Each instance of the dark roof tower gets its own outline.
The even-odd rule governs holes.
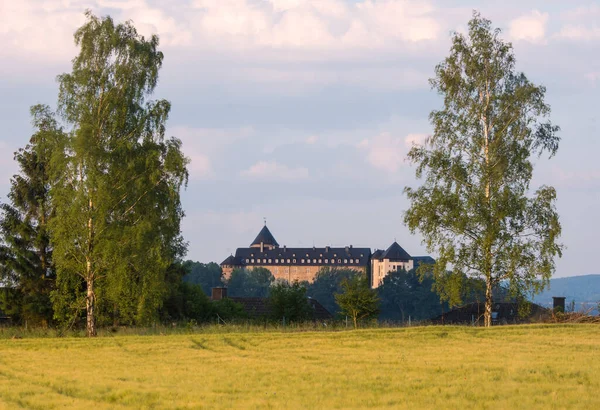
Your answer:
[[[395,241],[380,257],[381,261],[382,260],[386,259],[394,261],[407,261],[411,259],[411,256]]]
[[[239,265],[239,264],[236,258],[232,255],[231,255],[223,261],[220,265],[223,266],[223,265],[232,266]]]
[[[279,245],[265,224],[264,226],[250,246],[250,247],[254,247],[259,248],[262,246],[272,249],[273,248],[278,248]]]

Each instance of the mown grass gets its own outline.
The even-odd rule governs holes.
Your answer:
[[[64,408],[345,408],[600,408],[600,327],[593,325],[533,325],[528,326],[506,326],[489,329],[462,327],[429,327],[328,332],[208,332],[160,336],[120,336],[91,339],[79,338],[0,339],[0,407],[37,409]]]

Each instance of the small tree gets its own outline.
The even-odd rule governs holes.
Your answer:
[[[366,278],[360,275],[344,279],[341,284],[342,289],[342,293],[335,294],[335,300],[345,314],[351,317],[353,321],[354,328],[358,328],[358,321],[367,318],[375,316],[379,311],[379,299],[375,290],[371,289]]]
[[[270,290],[269,302],[271,309],[273,319],[278,320],[284,317],[287,321],[294,322],[306,321],[312,318],[312,308],[309,304],[306,294],[306,288],[297,282],[290,285],[286,282],[279,282],[272,286]]]
[[[441,278],[450,286],[460,285],[461,281],[447,277],[448,267],[457,278],[465,276],[480,278],[485,282],[485,325],[490,327],[494,289],[506,281],[515,296],[542,290],[555,270],[554,258],[561,255],[562,246],[557,242],[562,231],[555,205],[556,193],[553,187],[542,186],[533,195],[528,192],[533,170],[532,155],[548,151],[551,157],[558,149],[558,128],[547,119],[551,108],[544,102],[545,88],[531,83],[523,73],[516,72],[512,45],[499,39],[500,29],[493,30],[490,22],[476,13],[469,23],[468,37],[454,33],[450,56],[437,66],[431,84],[444,98],[444,108],[432,112],[430,116],[434,131],[423,146],[414,146],[407,157],[416,167],[416,178],[425,177],[424,185],[416,189],[406,187],[405,191],[411,204],[404,219],[411,232],[420,231],[429,251],[439,254],[433,270],[437,280]],[[455,291],[444,291],[444,295],[460,295]]]

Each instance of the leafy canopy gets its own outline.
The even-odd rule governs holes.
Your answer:
[[[54,174],[60,177],[51,191],[56,210],[51,226],[57,272],[57,290],[53,296],[57,312],[77,312],[83,305],[87,309],[88,333],[93,336],[96,313],[105,310],[117,321],[144,323],[153,319],[165,296],[164,277],[166,270],[185,247],[180,235],[180,221],[183,216],[179,193],[181,186],[187,182],[186,160],[181,151],[181,142],[175,138],[165,138],[165,125],[171,107],[167,100],[149,100],[157,84],[164,55],[158,49],[158,36],[147,39],[138,34],[131,22],[116,25],[110,17],[98,18],[88,11],[86,23],[75,32],[75,42],[80,52],[73,61],[72,71],[59,76],[59,111],[69,130],[62,157],[53,163]]]
[[[432,86],[443,98],[443,108],[431,112],[430,118],[434,131],[423,146],[414,146],[407,156],[416,166],[416,176],[424,182],[418,189],[406,187],[405,192],[411,204],[404,218],[411,232],[420,232],[429,251],[439,255],[433,271],[441,279],[451,267],[453,274],[482,277],[486,282],[491,314],[491,289],[506,280],[514,293],[540,291],[555,270],[554,258],[561,255],[562,247],[557,241],[562,231],[555,205],[556,190],[549,186],[541,186],[532,194],[529,190],[533,169],[533,157],[546,152],[553,157],[559,146],[558,128],[549,121],[550,108],[544,101],[546,89],[530,82],[524,74],[516,71],[512,45],[500,39],[500,29],[492,29],[491,22],[475,13],[469,24],[468,35],[454,33],[450,55],[435,68],[435,77],[430,80]],[[447,297],[460,292],[444,292]],[[451,283],[460,285],[460,281],[446,280]]]

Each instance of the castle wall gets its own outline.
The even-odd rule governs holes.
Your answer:
[[[394,271],[403,269],[407,271],[413,269],[414,265],[413,260],[403,261],[391,261],[387,259],[381,260],[375,259],[371,259],[371,287],[375,288],[379,287],[382,283],[384,279],[390,271]]]
[[[313,282],[318,272],[323,268],[332,268],[332,266],[324,265],[305,266],[295,265],[278,266],[266,265],[254,265],[250,266],[246,266],[245,269],[264,268],[270,271],[276,279],[284,279],[290,283],[297,281],[301,282],[304,281]],[[367,269],[363,266],[337,266],[333,269],[350,269],[365,273]],[[233,268],[224,268],[223,271],[225,279],[229,279]]]

